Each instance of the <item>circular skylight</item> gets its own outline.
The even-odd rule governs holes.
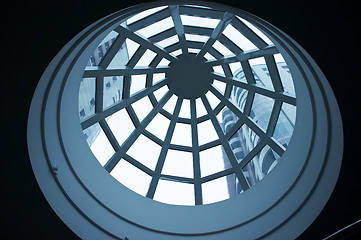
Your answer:
[[[149,9],[133,15],[120,23],[96,47],[85,68],[79,91],[79,112],[81,123],[88,145],[104,169],[125,186],[141,195],[165,203],[181,205],[198,205],[221,201],[242,193],[259,182],[281,161],[293,132],[296,116],[296,99],[292,76],[287,64],[275,45],[262,31],[246,20],[229,12],[192,5],[168,5]]]
[[[63,48],[49,65],[39,82],[31,104],[28,123],[28,142],[31,164],[41,189],[53,209],[66,224],[83,239],[146,239],[169,240],[190,239],[205,240],[218,239],[294,239],[307,228],[320,212],[327,201],[336,183],[341,163],[343,146],[342,123],[336,100],[325,76],[304,49],[283,32],[260,18],[239,9],[204,1],[162,0],[131,7],[102,18],[82,31]]]

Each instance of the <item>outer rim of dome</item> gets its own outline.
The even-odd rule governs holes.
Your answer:
[[[29,114],[28,127],[28,145],[31,162],[37,180],[46,198],[56,213],[76,234],[85,239],[121,239],[125,236],[135,239],[178,239],[184,236],[200,239],[237,239],[241,236],[246,236],[250,239],[263,238],[295,238],[309,226],[325,205],[336,183],[340,168],[343,149],[342,123],[336,100],[324,75],[309,55],[295,42],[281,31],[259,18],[241,10],[220,4],[200,1],[158,1],[128,8],[107,16],[86,28],[67,44],[52,61],[44,73],[38,85],[33,98]],[[297,98],[297,120],[292,139],[279,165],[257,185],[238,196],[215,204],[188,207],[163,204],[143,197],[124,187],[101,168],[83,138],[77,111],[78,82],[69,80],[81,76],[89,53],[104,36],[122,20],[136,12],[160,5],[177,4],[203,5],[237,14],[267,33],[285,59],[293,74]],[[83,161],[90,162],[86,166]],[[98,181],[93,178],[95,173]]]

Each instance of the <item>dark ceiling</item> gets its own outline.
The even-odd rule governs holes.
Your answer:
[[[2,138],[5,155],[1,169],[2,192],[1,196],[2,206],[3,228],[12,235],[8,239],[79,239],[55,214],[44,198],[33,175],[27,153],[26,136],[26,127],[28,110],[33,92],[42,73],[55,55],[68,41],[83,29],[100,18],[125,7],[142,2],[137,1],[74,1],[29,1],[21,5],[16,0],[9,4],[10,8],[1,9],[3,14],[8,14],[2,28],[3,43],[2,52],[3,59],[2,82],[6,84],[1,95],[3,105],[2,124],[5,134]],[[287,33],[305,48],[320,66],[333,88],[341,110],[344,126],[345,148],[342,167],[337,185],[329,201],[315,221],[298,239],[321,239],[352,223],[361,218],[361,188],[360,159],[357,154],[359,146],[355,136],[359,126],[356,115],[360,109],[360,100],[355,93],[360,77],[355,76],[356,58],[353,50],[359,48],[353,32],[356,28],[356,9],[342,1],[313,1],[309,3],[302,1],[282,1],[240,0],[236,1],[218,0],[217,2],[228,4],[250,12],[266,20]]]

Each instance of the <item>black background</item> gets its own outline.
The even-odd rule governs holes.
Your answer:
[[[27,116],[33,92],[42,73],[50,62],[65,44],[84,28],[99,19],[122,8],[136,4],[142,1],[77,1],[48,1],[8,2],[6,8],[2,7],[2,14],[7,14],[0,30],[3,41],[2,47],[1,92],[1,126],[2,142],[1,147],[5,153],[1,166],[1,209],[3,234],[6,239],[79,239],[55,214],[41,193],[33,174],[27,152],[26,137]],[[345,148],[342,166],[338,182],[329,201],[319,216],[309,228],[298,239],[321,239],[350,224],[361,218],[361,188],[359,143],[360,96],[359,90],[360,74],[356,74],[360,68],[359,55],[355,52],[361,47],[355,38],[356,29],[360,29],[360,25],[356,24],[356,6],[352,6],[343,1],[315,1],[311,2],[299,1],[271,1],[249,0],[232,1],[224,0],[219,2],[241,8],[266,20],[285,32],[299,43],[315,60],[328,78],[338,101],[343,120]]]

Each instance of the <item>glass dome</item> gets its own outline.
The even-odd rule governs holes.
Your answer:
[[[166,5],[145,10],[126,19],[113,29],[96,47],[90,57],[85,68],[79,91],[79,114],[84,135],[94,155],[107,172],[125,186],[143,196],[165,203],[181,205],[197,205],[218,202],[242,193],[263,179],[281,160],[293,133],[296,116],[296,99],[292,76],[287,64],[276,46],[262,31],[246,20],[229,12],[193,5]]]

